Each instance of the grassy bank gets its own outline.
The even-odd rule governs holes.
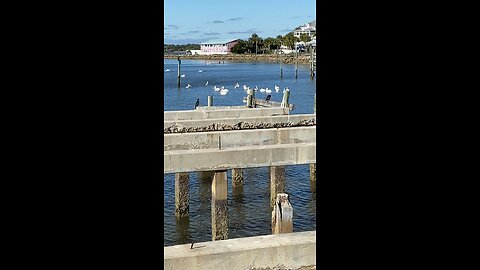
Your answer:
[[[280,63],[280,55],[268,54],[255,55],[247,54],[227,54],[225,55],[181,55],[180,58],[183,59],[208,60],[223,61],[241,61],[256,62],[254,61],[267,62]],[[309,55],[298,55],[298,65],[309,65]],[[291,55],[283,55],[283,63],[288,64],[295,64],[295,58],[293,54]],[[178,57],[175,55],[164,55],[164,59],[175,59]]]

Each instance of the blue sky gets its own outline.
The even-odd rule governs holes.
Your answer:
[[[198,43],[213,39],[248,39],[254,32],[263,38],[284,35],[291,31],[296,27],[316,19],[316,0],[221,0],[164,0],[164,44],[175,44]]]

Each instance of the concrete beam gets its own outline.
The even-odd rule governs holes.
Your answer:
[[[164,122],[169,121],[191,120],[198,119],[230,118],[251,117],[269,116],[276,115],[288,115],[289,113],[288,108],[247,108],[245,107],[241,108],[219,109],[211,109],[216,107],[211,107],[208,109],[191,110],[177,111],[164,111]]]
[[[168,247],[164,247],[164,269],[168,270],[179,269],[205,269],[228,270],[240,270],[256,268],[272,268],[282,266],[286,269],[297,269],[303,266],[307,266],[316,265],[316,231],[303,232],[280,234],[241,238],[230,239],[221,241],[216,241],[195,243],[192,250],[190,244],[172,246]]]
[[[316,163],[316,143],[299,143],[295,144],[282,144],[251,147],[252,146],[230,148],[226,149],[204,149],[182,150],[164,151],[164,173],[172,173],[198,171],[226,170],[236,168],[245,168],[304,164]]]
[[[164,121],[164,128],[170,127],[175,124],[179,124],[188,127],[203,127],[211,125],[215,123],[224,123],[232,126],[241,122],[250,123],[281,123],[290,122],[296,124],[302,121],[312,119],[316,119],[316,114],[296,114],[294,115],[289,115],[267,116],[248,117],[230,118],[201,119],[191,120],[184,120],[168,121]],[[271,107],[267,109],[272,109]]]
[[[316,126],[308,126],[306,127],[294,127],[284,128],[262,129],[242,130],[220,131],[205,132],[183,133],[164,134],[164,151],[177,150],[218,148],[220,139],[222,148],[279,144],[292,143],[307,143],[316,142]]]

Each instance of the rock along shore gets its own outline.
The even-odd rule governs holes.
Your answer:
[[[227,61],[236,61],[257,62],[255,61],[264,62],[271,62],[280,64],[281,56],[272,54],[262,54],[258,55],[244,54],[226,54],[222,55],[180,55],[180,59],[204,60]],[[308,65],[310,59],[309,55],[298,55],[298,65]],[[295,64],[295,58],[293,54],[289,55],[283,55],[283,64]],[[164,55],[164,59],[177,59],[178,55]]]

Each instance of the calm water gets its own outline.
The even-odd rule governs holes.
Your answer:
[[[282,102],[282,91],[275,92],[274,85],[278,85],[282,89],[287,86],[290,90],[290,102],[296,105],[291,114],[313,113],[314,97],[316,90],[316,79],[310,80],[308,66],[298,65],[298,79],[295,79],[295,65],[283,65],[283,79],[280,79],[280,64],[217,61],[197,60],[182,60],[181,74],[185,74],[180,88],[177,88],[177,60],[165,59],[163,68],[171,71],[164,73],[164,110],[193,110],[196,99],[200,98],[200,106],[207,104],[207,96],[212,94],[214,105],[221,106],[243,105],[242,100],[246,95],[242,86],[245,84],[251,87],[266,88],[272,89],[271,100]],[[229,238],[235,238],[271,234],[271,218],[269,178],[268,168],[253,168],[244,170],[244,187],[232,189],[231,182],[231,171],[228,171],[228,205],[229,225],[228,234]],[[176,221],[175,212],[174,174],[166,174],[164,178],[164,246],[206,241],[211,241],[211,184],[210,179],[201,179],[198,173],[190,173],[190,218]],[[289,195],[294,211],[294,232],[316,230],[316,208],[315,187],[310,185],[309,176],[309,165],[286,166],[286,191]],[[229,88],[228,94],[223,96],[213,90],[214,86]],[[256,98],[265,98],[267,94],[256,91]],[[184,88],[188,83],[193,86],[188,89]],[[240,84],[240,88],[234,89],[236,83]],[[208,80],[209,86],[205,85]]]

